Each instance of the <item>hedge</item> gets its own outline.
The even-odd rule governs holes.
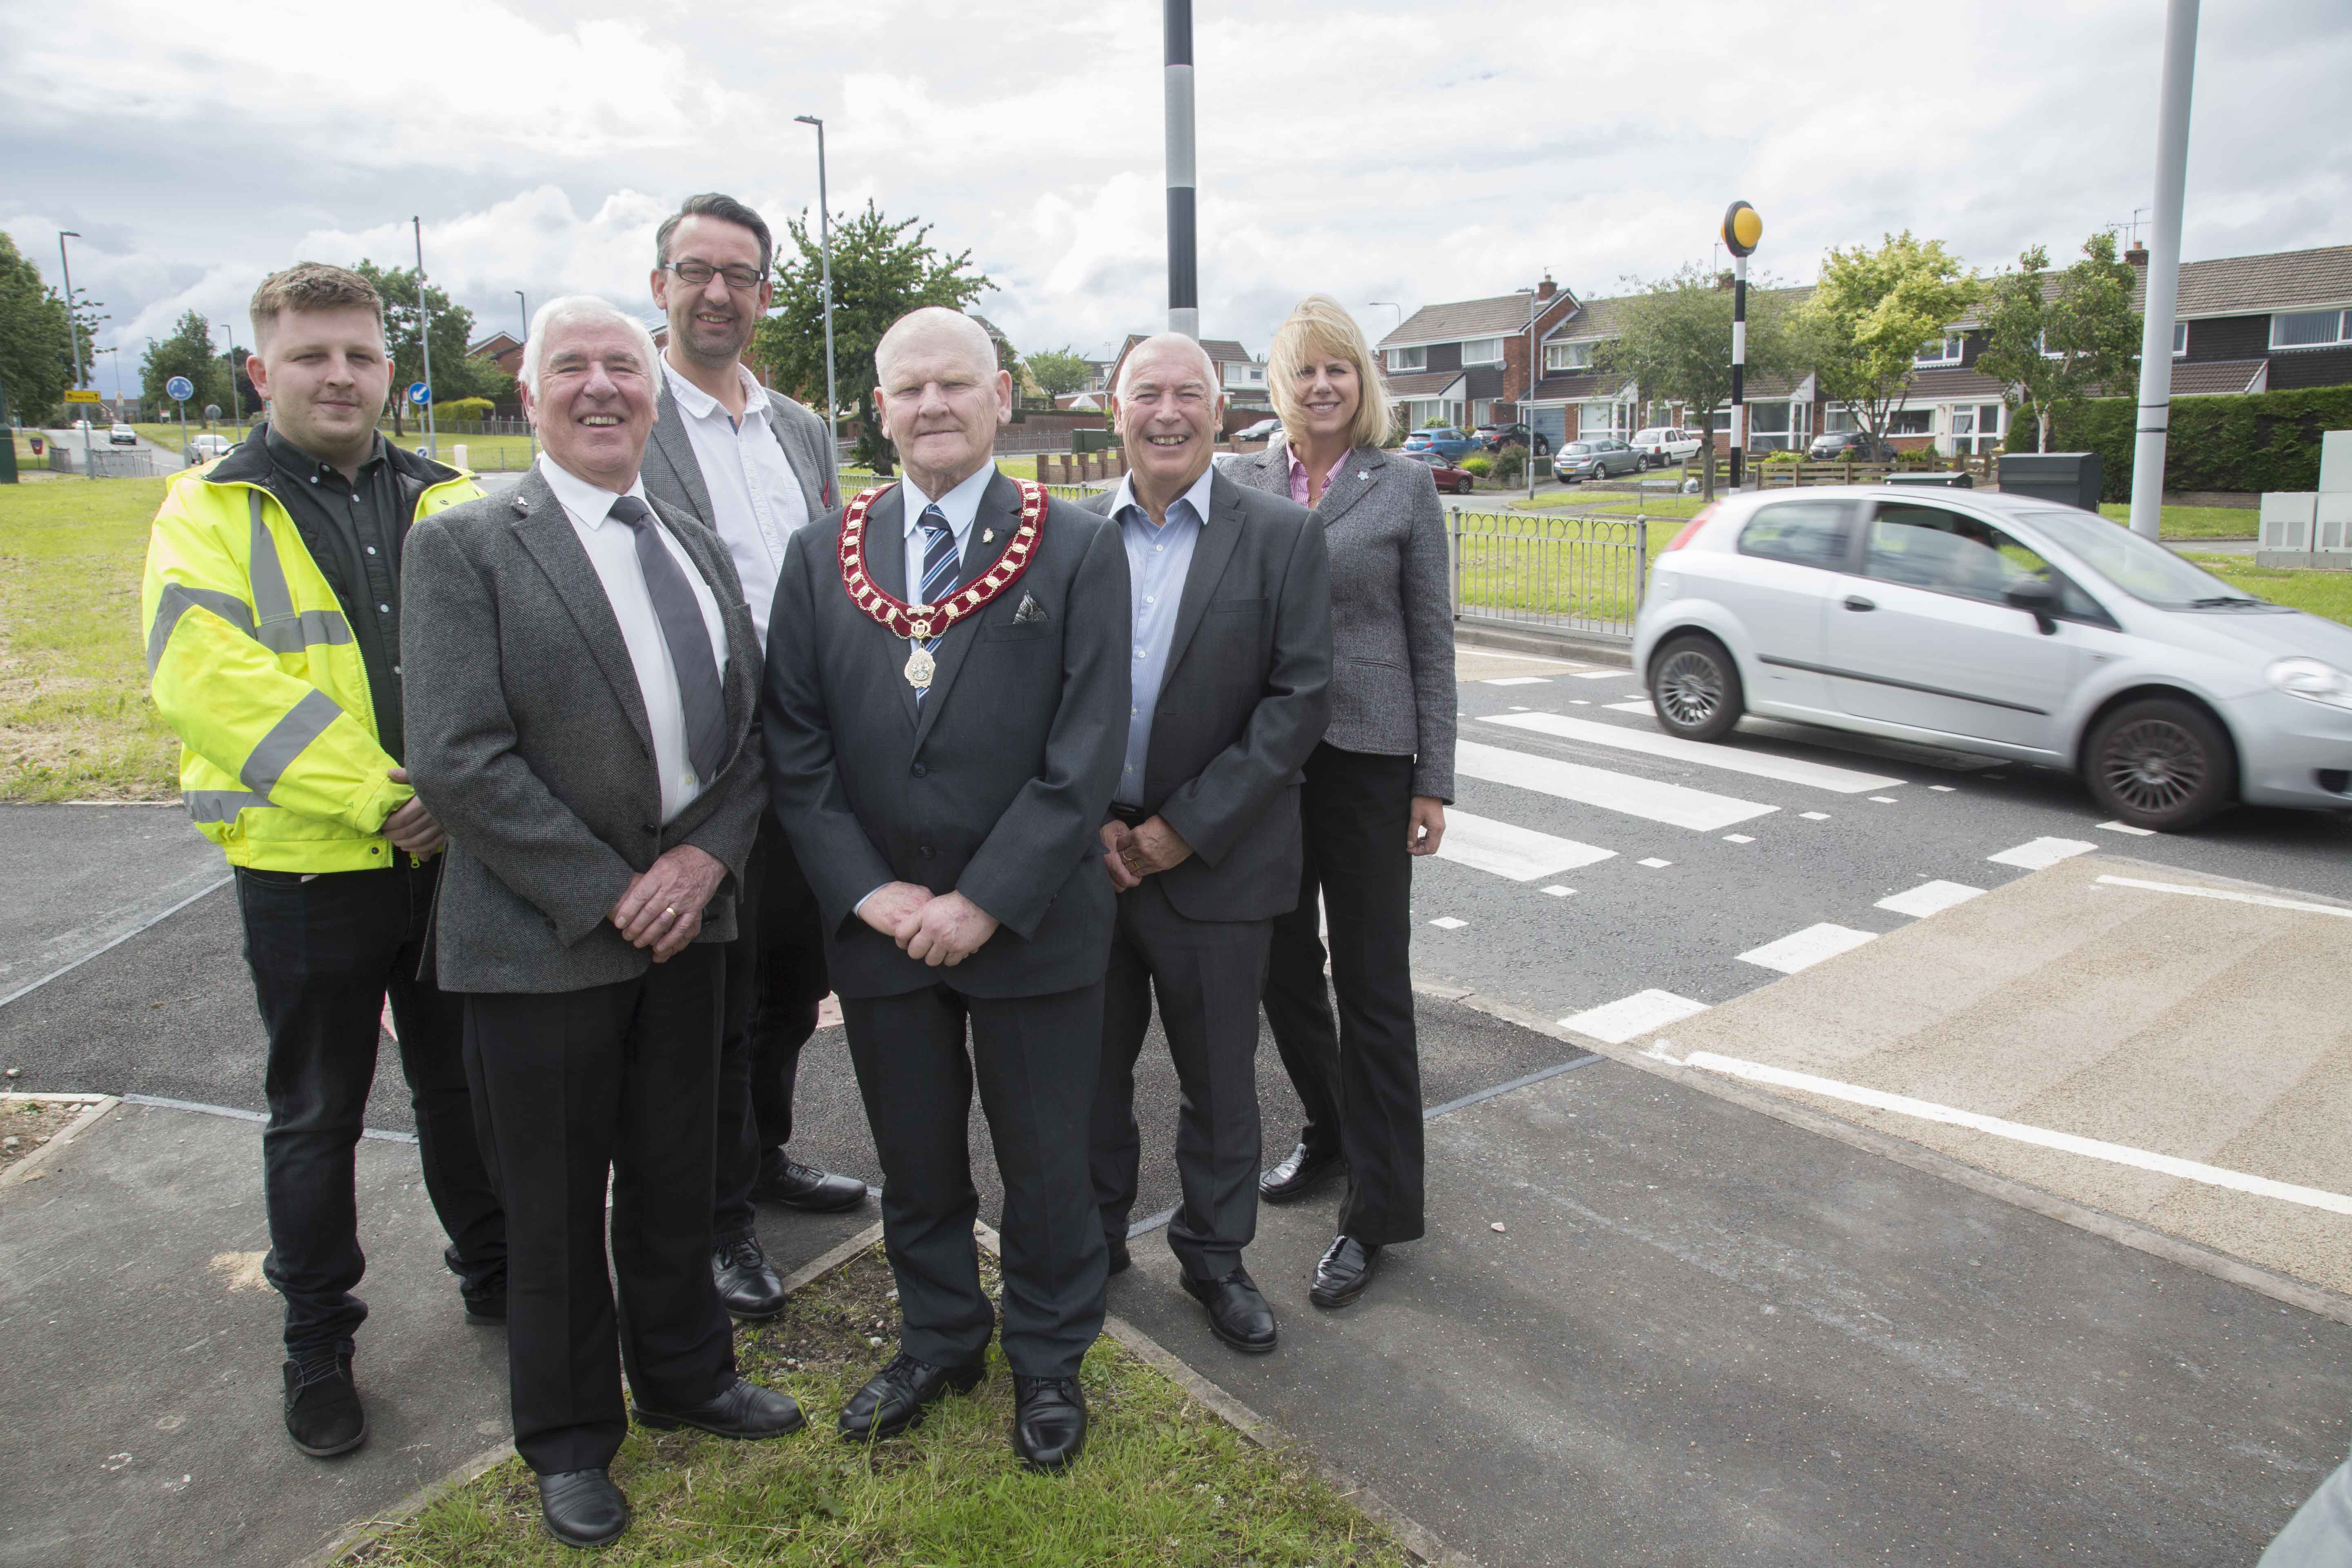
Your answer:
[[[2316,489],[2322,435],[2330,430],[2352,430],[2352,386],[2335,386],[2249,395],[2176,398],[2171,406],[2165,482],[2167,491],[2307,491]],[[2089,401],[2053,421],[2052,451],[2096,451],[2103,458],[2103,500],[2129,500],[2135,441],[2136,398],[2103,398]],[[2011,435],[2016,450],[2032,451],[2034,423],[2021,416]]]

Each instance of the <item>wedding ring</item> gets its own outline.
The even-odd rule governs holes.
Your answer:
[[[669,916],[675,918],[677,912],[674,906],[666,906],[665,913]]]

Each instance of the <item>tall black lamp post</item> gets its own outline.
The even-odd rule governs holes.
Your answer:
[[[1722,240],[1733,258],[1734,307],[1732,335],[1729,485],[1735,492],[1742,486],[1746,429],[1744,396],[1748,259],[1760,239],[1761,217],[1745,200],[1735,200],[1727,210],[1722,227]]]

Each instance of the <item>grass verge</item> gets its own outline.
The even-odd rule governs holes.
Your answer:
[[[1264,1568],[1401,1567],[1409,1561],[1387,1531],[1332,1489],[1300,1455],[1259,1448],[1108,1337],[1089,1352],[1081,1376],[1092,1417],[1086,1455],[1067,1474],[1044,1478],[1024,1472],[1011,1453],[1012,1380],[992,1351],[989,1378],[971,1395],[947,1398],[913,1434],[867,1449],[841,1442],[831,1426],[841,1403],[884,1359],[898,1321],[888,1269],[878,1246],[800,1291],[777,1321],[737,1333],[738,1358],[747,1377],[792,1392],[811,1419],[806,1431],[752,1445],[633,1428],[613,1471],[635,1510],[631,1531],[598,1559],[610,1564],[1016,1564],[1101,1568],[1213,1568],[1247,1563]],[[413,1568],[576,1563],[581,1558],[550,1539],[539,1521],[535,1483],[519,1459],[510,1459],[350,1551],[341,1561],[374,1568]]]
[[[2250,539],[2259,536],[2259,511],[2253,509],[2169,505],[2160,508],[2159,538],[2174,540],[2217,539]],[[2098,509],[2103,517],[2127,523],[2131,510],[2127,503],[2102,503]]]
[[[162,479],[104,479],[0,488],[0,802],[51,802],[79,798],[152,800],[177,796],[177,742],[149,700],[138,607],[148,528],[164,490]]]
[[[2352,572],[2308,569],[2261,567],[2245,557],[2210,553],[2191,553],[2187,558],[2246,593],[2347,625],[2352,625]]]

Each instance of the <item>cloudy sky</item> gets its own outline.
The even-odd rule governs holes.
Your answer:
[[[77,9],[0,0],[11,60],[0,125],[8,153],[0,225],[55,279],[58,230],[75,229],[74,282],[105,303],[126,361],[189,307],[237,321],[259,275],[297,259],[407,261],[420,215],[428,271],[488,328],[514,319],[515,297],[587,289],[645,310],[653,226],[683,194],[723,188],[780,220],[815,204],[814,136],[793,115],[825,116],[834,207],[920,216],[997,283],[978,305],[1024,348],[1099,348],[1165,319],[1160,5],[1153,0],[414,0],[393,9],[289,0],[121,1]],[[1377,334],[1423,303],[1508,292],[1548,271],[1586,295],[1706,259],[1725,203],[1744,196],[1767,220],[1759,264],[1785,280],[1809,280],[1823,250],[1909,226],[1991,269],[2036,241],[2064,256],[2093,228],[2128,221],[2150,198],[2162,0],[1824,0],[1599,6],[1470,0],[1228,5],[1197,0],[1202,330],[1258,349],[1299,293],[1332,291]],[[2205,0],[2188,186],[2185,258],[2352,242],[2352,10],[2340,0]]]

